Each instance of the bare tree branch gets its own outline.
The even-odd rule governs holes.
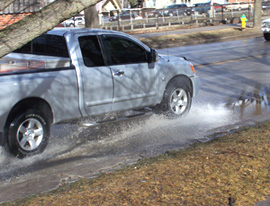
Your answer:
[[[1,0],[0,3],[0,11],[4,10],[6,8],[12,3],[16,0]]]
[[[64,20],[69,18],[77,14],[81,11],[95,4],[101,0],[58,0],[45,7],[41,10],[26,17],[16,23],[13,24],[0,31],[0,57],[1,57],[22,46],[26,43],[30,41],[34,38],[49,30],[53,28],[57,25]]]

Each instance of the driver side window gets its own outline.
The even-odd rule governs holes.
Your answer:
[[[132,41],[128,40],[128,39],[112,36],[106,36],[104,40],[104,42],[107,52],[108,60],[110,65],[124,64],[128,64],[139,63],[147,62],[147,54],[144,48],[141,47]]]

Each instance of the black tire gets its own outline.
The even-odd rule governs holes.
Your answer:
[[[266,41],[270,41],[270,33],[264,33],[264,37]]]
[[[23,158],[27,156],[30,156],[41,153],[44,151],[47,145],[50,134],[50,123],[47,118],[43,113],[38,110],[33,109],[29,109],[17,115],[11,122],[7,127],[6,132],[8,147],[9,151],[14,155],[20,158]]]
[[[191,95],[191,87],[190,83],[187,78],[183,77],[179,77],[174,79],[167,85],[162,101],[158,107],[158,111],[167,117],[171,119],[177,118],[182,116],[188,113],[190,109],[192,100]]]

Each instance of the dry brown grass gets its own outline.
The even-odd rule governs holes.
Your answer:
[[[223,41],[235,39],[242,39],[260,36],[264,36],[260,29],[251,28],[247,28],[243,31],[238,27],[235,28],[229,28],[217,30],[209,31],[196,32],[192,33],[178,34],[173,34],[162,36],[147,38],[140,38],[141,41],[151,47],[158,49],[162,48],[179,46],[197,44],[202,43],[206,43]]]
[[[265,199],[270,196],[270,123],[269,123],[249,129],[245,129],[239,132],[219,138],[211,142],[195,145],[189,148],[180,151],[167,153],[156,158],[143,160],[137,164],[113,173],[104,174],[97,178],[93,179],[83,179],[75,183],[69,184],[49,193],[38,195],[13,202],[4,204],[5,205],[87,205],[100,205],[104,206],[111,205],[182,205],[186,206],[209,205],[228,205],[230,200],[234,205],[249,206]]]

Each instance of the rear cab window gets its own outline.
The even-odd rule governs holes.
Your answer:
[[[69,55],[65,39],[63,36],[44,34],[34,39],[33,40],[22,47],[14,51],[14,53],[34,54],[39,55],[51,56],[60,57],[69,57]]]

